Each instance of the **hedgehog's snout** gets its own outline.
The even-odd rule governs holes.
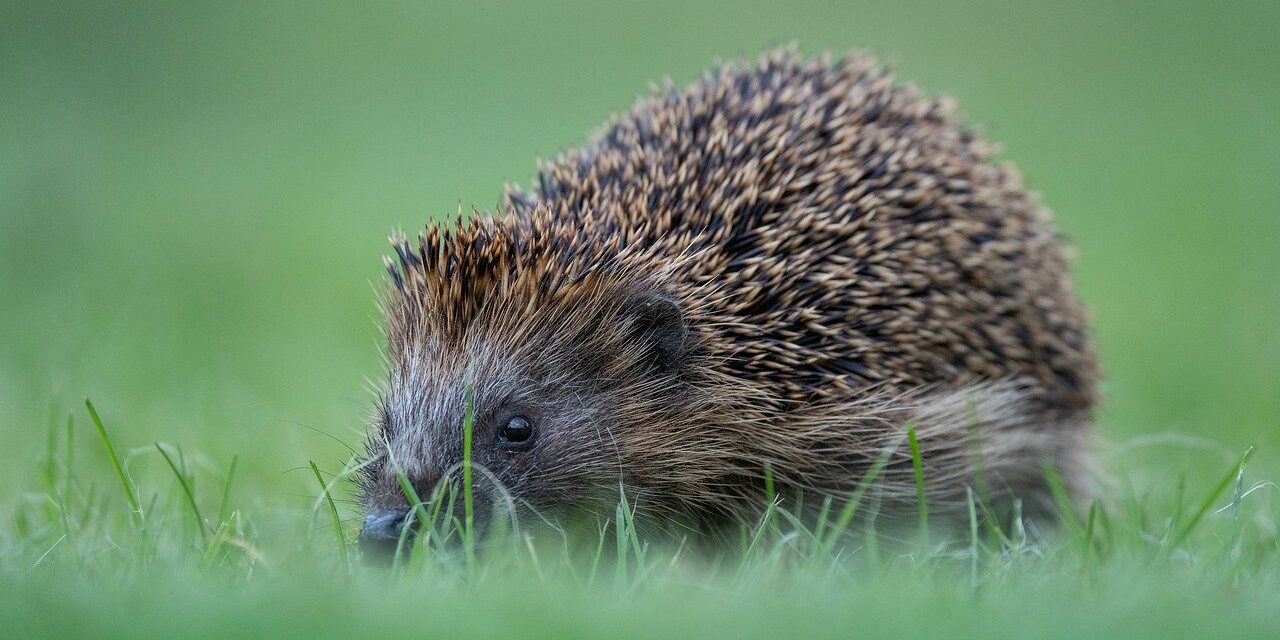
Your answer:
[[[363,557],[371,564],[388,565],[392,562],[403,534],[406,548],[413,539],[412,518],[412,511],[406,507],[369,513],[365,516],[363,527],[359,536],[359,543]]]

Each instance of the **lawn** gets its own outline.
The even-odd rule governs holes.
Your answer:
[[[0,5],[0,504],[0,626],[6,636],[331,634],[847,636],[1274,636],[1280,604],[1280,441],[1280,269],[1280,76],[1280,6],[1268,2],[975,3],[943,7],[901,3],[518,3],[500,8],[484,3],[190,3],[165,7],[17,1]],[[1075,271],[1108,373],[1098,431],[1114,487],[1051,540],[1025,541],[1014,530],[850,537],[833,543],[777,514],[768,522],[743,523],[748,542],[713,560],[607,530],[598,563],[589,533],[562,545],[553,535],[491,542],[472,566],[445,547],[389,572],[365,567],[337,547],[358,529],[350,484],[333,480],[363,436],[368,380],[381,377],[375,297],[389,231],[416,228],[462,207],[493,208],[503,182],[528,182],[536,160],[572,146],[664,75],[688,82],[714,59],[747,55],[791,40],[808,52],[870,48],[894,64],[900,78],[951,96],[1021,170],[1076,249]],[[84,398],[90,398],[129,481],[122,483]],[[331,490],[338,528],[310,463]]]

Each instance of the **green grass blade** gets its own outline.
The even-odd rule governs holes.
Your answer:
[[[218,522],[219,526],[226,521],[230,499],[231,488],[237,467],[239,455],[233,455],[227,475],[224,484],[218,514]]]
[[[767,505],[766,510],[750,539],[740,560],[736,575],[739,581],[756,558],[756,552],[776,513],[777,505],[771,502]]]
[[[592,588],[598,575],[600,561],[602,560],[605,541],[607,537],[608,522],[601,522],[598,531],[598,536],[589,572],[587,577],[586,584],[588,589]],[[564,559],[568,561],[569,557]]]
[[[924,547],[929,548],[928,513],[928,508],[921,451],[917,437],[915,426],[908,422],[907,435],[910,449],[917,496],[919,517],[919,533]]]
[[[1044,474],[1056,507],[1064,524],[1069,527],[1077,538],[1084,535],[1084,526],[1067,489],[1064,480],[1057,467],[1052,461],[1046,461],[1044,468]]]
[[[1243,469],[1250,459],[1255,451],[1254,447],[1250,446],[1236,463],[1219,481],[1203,501],[1190,520],[1180,528],[1171,541],[1171,546],[1176,547],[1190,535],[1221,496],[1235,480],[1239,474],[1243,473]]]
[[[1241,508],[1245,491],[1244,488],[1244,472],[1245,468],[1243,464],[1238,466],[1238,470],[1236,474],[1235,487],[1233,494],[1233,498],[1230,506],[1231,516],[1233,520],[1239,520],[1241,513]]]
[[[966,495],[970,545],[970,582],[972,586],[977,586],[977,571],[979,555],[979,544],[977,512],[975,506],[974,492],[971,487],[966,487]]]
[[[423,537],[423,547],[428,546],[435,531],[436,525],[445,501],[445,496],[448,496],[449,513],[453,508],[453,484],[447,481],[440,485],[440,489],[433,491],[429,504],[432,506],[425,524],[421,526],[419,530],[424,532]],[[419,506],[419,514],[426,507]]]
[[[771,464],[766,463],[764,469],[764,481],[767,504],[774,505],[778,503],[773,472]],[[772,537],[776,540],[781,537],[781,533],[779,529],[779,525],[776,518],[770,520],[769,526]]]
[[[831,527],[826,539],[821,545],[821,556],[826,557],[830,556],[839,538],[844,535],[859,507],[865,495],[887,466],[893,454],[901,444],[900,439],[884,449],[873,463],[855,488],[850,498],[842,509]]]
[[[1115,543],[1116,530],[1113,526],[1107,509],[1103,503],[1099,500],[1098,517],[1097,555],[1102,556],[1110,552]]]
[[[1172,549],[1177,532],[1181,530],[1180,526],[1184,515],[1184,505],[1187,479],[1184,471],[1179,477],[1176,487],[1174,504],[1172,515],[1165,527],[1160,537],[1160,545],[1158,552],[1162,557],[1168,554]]]
[[[328,486],[314,461],[309,461],[310,466],[319,485],[323,496],[329,507],[333,527],[344,572],[349,572],[350,568],[347,553],[347,542],[342,529],[341,518]]]
[[[64,500],[69,504],[72,500],[72,491],[74,484],[73,476],[75,467],[74,454],[74,418],[73,414],[68,414],[65,427],[66,435],[65,443],[66,451],[66,472],[64,478],[64,491],[63,489]]]
[[[434,493],[430,500],[431,512],[427,512],[427,505],[421,499],[416,490],[403,472],[397,470],[396,477],[402,492],[408,501],[417,519],[417,526],[421,536],[419,543],[425,550],[429,550],[443,500],[443,492],[448,491],[450,486],[447,482],[440,485],[441,488]],[[408,532],[413,528],[406,523],[401,532],[398,544],[402,548],[407,538]],[[401,553],[401,548],[397,549],[397,554]]]
[[[46,431],[46,449],[43,461],[44,481],[47,492],[51,494],[56,493],[57,477],[57,467],[58,431],[56,403],[51,403],[49,420]]]
[[[70,512],[73,502],[74,470],[75,466],[74,455],[74,419],[72,414],[68,414],[65,430],[65,448],[66,446],[64,484],[60,499],[60,510],[65,533],[70,544],[74,545],[74,538]]]
[[[155,447],[160,453],[177,479],[185,497],[188,505],[196,521],[197,528],[201,537],[202,549],[207,548],[208,540],[206,529],[206,523],[197,505],[193,491],[186,475],[180,470],[171,457],[159,443],[154,443]]]
[[[1095,500],[1091,505],[1088,513],[1085,533],[1082,538],[1080,551],[1086,563],[1092,560],[1094,553],[1094,545],[1095,533],[1100,507],[1099,502]]]
[[[417,515],[419,527],[423,529],[428,539],[421,542],[425,549],[429,548],[429,538],[431,529],[426,528],[425,509],[416,490],[403,472],[397,468],[395,476],[402,492]],[[406,550],[406,544],[411,528],[406,521],[399,534],[392,564],[392,575],[398,575],[403,554]],[[430,526],[434,527],[434,518]]]
[[[629,507],[624,489],[620,486],[620,499],[615,511],[615,541],[616,547],[615,584],[620,586],[627,580],[627,560],[628,548],[627,539],[628,535],[626,530],[627,524],[626,515],[629,511]]]
[[[96,409],[90,400],[86,398],[84,403],[102,441],[131,508],[135,520],[141,529],[145,523],[145,516],[138,498],[134,489],[132,481],[125,470],[109,437],[106,429]]]
[[[830,516],[830,511],[833,501],[831,496],[827,494],[824,498],[817,517],[813,535],[815,544],[822,540],[825,528]]]

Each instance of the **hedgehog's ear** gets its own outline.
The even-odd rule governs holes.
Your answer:
[[[648,360],[656,370],[670,372],[676,369],[684,351],[688,330],[681,311],[676,301],[670,297],[655,293],[646,293],[630,298],[623,311],[623,320],[629,322],[631,329],[631,337],[646,344]]]

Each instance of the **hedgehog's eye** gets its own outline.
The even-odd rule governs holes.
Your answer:
[[[498,439],[501,445],[507,447],[517,447],[526,446],[531,443],[533,432],[533,423],[525,416],[518,415],[509,419],[507,423],[498,430]]]

